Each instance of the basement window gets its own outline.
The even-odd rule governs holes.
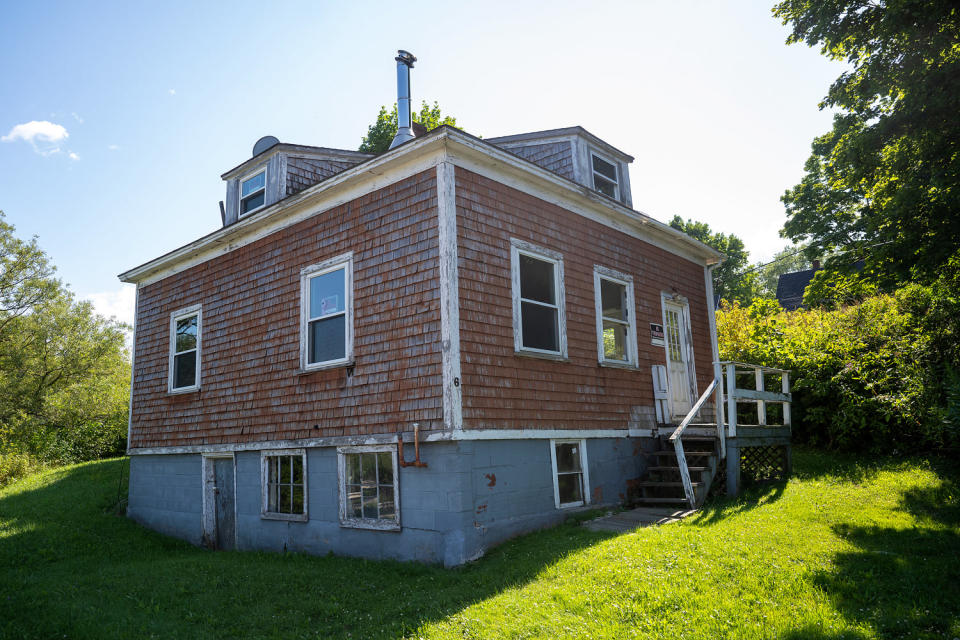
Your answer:
[[[240,186],[240,207],[239,214],[242,216],[253,212],[261,208],[265,205],[265,184],[266,170],[264,169],[250,177],[241,181]]]
[[[170,321],[170,342],[168,384],[168,392],[173,393],[180,393],[193,391],[199,389],[200,383],[201,311],[200,304],[173,312]]]
[[[616,364],[637,366],[637,348],[634,306],[633,277],[596,265],[594,269],[595,299],[599,363],[604,364]]]
[[[307,463],[305,449],[261,452],[262,482],[262,517],[268,519],[303,521],[308,519],[307,508],[308,500],[306,476]]]
[[[338,448],[338,470],[340,490],[340,522],[344,527],[392,530],[400,530],[397,449],[393,444]]]
[[[511,242],[512,285],[515,351],[535,355],[566,357],[567,353],[563,277],[562,255],[513,238]]]
[[[619,199],[619,185],[617,165],[601,157],[594,153],[591,153],[591,160],[594,189],[614,199]]]
[[[551,440],[551,455],[554,477],[554,490],[556,508],[568,508],[581,506],[589,503],[589,475],[587,469],[587,461],[585,440]]]
[[[352,254],[346,254],[302,270],[301,277],[301,364],[304,370],[326,368],[349,364],[352,360],[353,341],[352,312]]]

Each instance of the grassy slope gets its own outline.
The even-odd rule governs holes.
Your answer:
[[[955,467],[945,471],[922,462],[856,462],[850,459],[802,452],[796,456],[798,475],[788,483],[757,491],[740,501],[722,501],[684,523],[618,536],[591,533],[572,524],[509,542],[473,565],[454,571],[410,564],[253,553],[210,553],[156,534],[111,514],[123,462],[116,460],[47,471],[0,490],[0,637],[396,637],[411,635],[427,637],[778,638],[960,637],[960,498]]]

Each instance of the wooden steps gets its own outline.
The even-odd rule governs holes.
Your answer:
[[[646,453],[649,464],[646,468],[646,476],[631,485],[635,492],[634,502],[639,505],[670,504],[689,504],[685,492],[675,447],[669,441],[668,436],[661,436],[656,450]],[[719,454],[718,441],[715,435],[685,434],[681,438],[695,500],[695,507],[703,503],[717,467]]]

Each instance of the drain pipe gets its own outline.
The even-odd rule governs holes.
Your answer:
[[[421,468],[427,467],[428,465],[420,460],[419,443],[419,423],[413,423],[414,433],[415,459],[413,462],[407,462],[404,455],[404,445],[402,435],[402,433],[398,433],[397,437],[398,445],[398,451],[399,465],[402,467],[407,467],[411,466]]]
[[[410,79],[410,71],[417,59],[413,54],[403,50],[398,50],[398,55],[395,59],[397,63],[397,77],[398,99],[397,104],[398,130],[389,148],[391,149],[407,141],[414,139],[415,135],[412,128],[412,121]]]

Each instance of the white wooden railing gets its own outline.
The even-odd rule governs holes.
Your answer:
[[[677,457],[680,473],[685,495],[691,508],[696,508],[696,499],[691,480],[681,439],[683,433],[690,423],[695,415],[697,415],[711,393],[713,393],[718,384],[718,380],[714,379],[689,412],[681,423],[669,438],[669,440],[674,446]]]

